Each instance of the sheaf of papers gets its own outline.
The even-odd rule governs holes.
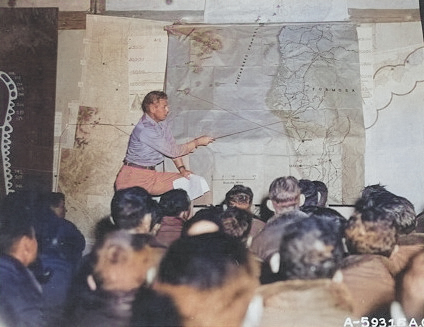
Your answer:
[[[173,182],[174,189],[178,189],[179,188],[183,189],[187,192],[190,199],[191,200],[193,200],[201,196],[210,190],[208,185],[206,181],[202,176],[191,174],[188,179],[184,177],[178,179]]]

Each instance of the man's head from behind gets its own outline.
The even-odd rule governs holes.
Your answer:
[[[313,216],[291,222],[287,224],[282,234],[279,253],[274,254],[270,259],[270,263],[272,271],[279,274],[281,280],[296,279],[309,279],[332,278],[338,268],[343,257],[343,247],[341,235],[336,224],[332,221]]]
[[[303,201],[301,201],[301,191],[298,180],[292,176],[286,176],[277,178],[272,182],[269,188],[269,200],[272,202],[269,206],[277,215],[286,212],[297,209],[302,205]]]
[[[48,205],[50,209],[57,217],[61,218],[65,218],[66,214],[65,196],[63,193],[59,192],[51,192],[46,195],[47,206]]]
[[[140,187],[136,186],[116,191],[111,202],[111,216],[116,226],[120,229],[124,229],[136,233],[149,233],[154,225],[158,222],[157,211],[157,204],[146,190]]]
[[[389,257],[393,251],[397,243],[397,231],[395,223],[393,219],[387,217],[385,211],[378,207],[373,207],[361,208],[361,206],[357,206],[354,212],[348,221],[345,230],[345,234],[346,244],[349,252],[353,254],[377,254]]]
[[[228,207],[237,207],[241,209],[248,210],[250,210],[252,204],[253,198],[253,193],[250,187],[249,187],[242,185],[234,185],[226,194],[224,202]]]
[[[245,244],[247,243],[252,224],[252,222],[254,215],[248,211],[237,207],[229,207],[221,214],[223,229],[225,233],[234,237],[238,239]]]
[[[122,291],[131,291],[136,289],[146,282],[149,283],[154,276],[159,259],[163,252],[162,249],[153,247],[155,244],[153,236],[144,234],[131,234],[123,230],[108,233],[103,239],[98,240],[89,256],[90,268],[91,273],[86,279],[91,290],[100,289],[113,292]],[[149,275],[153,272],[153,276]]]
[[[182,189],[173,189],[163,194],[160,199],[159,204],[161,210],[162,216],[168,216],[179,217],[185,220],[187,220],[190,214],[191,201],[186,191]]]
[[[25,266],[27,266],[33,262],[37,256],[38,244],[35,235],[34,225],[32,220],[29,199],[26,194],[14,193],[10,193],[4,200],[0,212],[0,254],[10,255],[19,261]]]
[[[160,265],[156,289],[169,295],[173,298],[183,318],[185,326],[241,326],[249,305],[253,298],[255,289],[258,285],[258,267],[246,248],[243,244],[231,236],[219,232],[198,235],[182,238],[174,242],[169,248]]]

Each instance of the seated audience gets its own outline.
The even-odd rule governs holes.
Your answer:
[[[155,226],[160,223],[160,220],[158,208],[158,204],[145,189],[137,186],[124,189],[122,189],[115,192],[111,202],[111,217],[116,226],[120,229],[124,229],[132,233],[140,233],[140,234],[152,232]]]
[[[416,218],[416,227],[415,231],[418,233],[424,233],[424,211],[423,211],[417,215]]]
[[[351,255],[347,256],[344,260],[342,270],[344,283],[347,285],[354,299],[354,314],[360,316],[371,316],[378,317],[386,315],[390,304],[394,298],[394,279],[391,272],[389,258],[396,248],[397,234],[397,229],[392,219],[386,217],[386,213],[381,207],[367,207],[357,206],[354,213],[348,221],[345,232],[346,245]]]
[[[253,200],[253,192],[250,187],[236,184],[226,194],[223,204],[228,207],[237,207],[246,210],[251,211],[252,202]]]
[[[150,284],[153,280],[156,269],[160,261],[161,253],[156,247],[156,243],[152,235],[142,234],[131,234],[124,230],[109,233],[97,241],[84,263],[72,288],[72,292],[69,298],[64,321],[70,327],[80,327],[129,326],[132,314],[132,303],[140,286]]]
[[[306,179],[300,179],[299,184],[301,191],[301,193],[304,197],[304,203],[300,207],[301,211],[304,206],[314,206],[325,207],[327,202],[328,192],[327,186],[323,182],[319,181],[313,181]]]
[[[339,234],[341,239],[343,239],[346,225],[347,225],[347,221],[344,216],[337,211],[333,209],[328,207],[312,206],[306,206],[302,208],[302,211],[317,218],[318,218],[332,222],[336,228],[336,230]]]
[[[168,247],[170,244],[181,236],[182,227],[185,221],[186,221],[190,218],[191,210],[191,201],[186,191],[182,189],[174,189],[167,192],[161,196],[159,203],[162,217],[159,229],[156,235],[158,241]]]
[[[245,210],[234,207],[229,207],[221,213],[221,217],[223,228],[223,232],[234,237],[241,241],[241,242],[247,246],[249,246],[251,241],[251,237],[249,236],[253,218],[253,214]]]
[[[226,194],[224,204],[227,208],[230,207],[236,207],[240,209],[247,210],[248,212],[253,214],[252,212],[253,192],[250,187],[242,185],[234,185]],[[264,227],[265,223],[261,220],[255,215],[253,215],[252,220],[252,225],[249,234],[251,238],[255,237]]]
[[[257,267],[255,262],[244,245],[239,241],[228,235],[219,232],[197,235],[178,239],[170,246],[160,265],[157,280],[154,286],[156,290],[171,297],[177,306],[182,318],[183,325],[187,327],[218,326],[242,326],[246,317],[259,319],[262,306],[260,299],[254,298],[255,289],[258,285],[257,272]]]
[[[278,252],[281,240],[282,233],[285,229],[287,224],[291,223],[292,221],[304,219],[309,217],[307,214],[299,210],[294,210],[274,217],[273,221],[267,223],[263,230],[253,239],[250,249],[254,254],[264,262],[268,262],[270,258],[274,253]]]
[[[178,327],[183,326],[182,319],[174,302],[169,296],[160,293],[150,288],[144,287],[140,287],[134,299],[132,306],[132,314],[130,327],[168,327],[166,326]]]
[[[272,222],[276,217],[288,212],[295,210],[298,210],[301,205],[303,205],[304,197],[301,193],[301,191],[298,180],[292,176],[286,176],[277,178],[270,184],[268,197],[269,199],[267,203],[269,209],[275,212],[275,216],[270,219],[266,222],[268,223]]]
[[[371,207],[378,207],[385,211],[387,218],[393,219],[399,234],[408,234],[415,230],[416,224],[416,215],[413,204],[405,198],[394,194],[386,190],[384,186],[377,184],[365,187],[362,192],[360,204],[359,202],[356,206],[360,205],[364,208]]]
[[[82,258],[82,254],[85,247],[85,239],[83,235],[76,225],[66,219],[65,194],[58,192],[51,192],[46,194],[41,194],[41,207],[38,212],[35,227],[39,251],[39,261],[37,264],[36,271],[41,269],[44,273],[48,272],[48,274],[41,284],[43,289],[43,295],[46,311],[46,315],[49,325],[57,325],[56,321],[60,319],[70,285],[81,262]]]
[[[35,233],[34,225],[32,216],[34,209],[27,194],[17,193],[7,195],[0,210],[0,325],[3,327],[13,327],[17,326],[28,327],[38,327],[47,326],[44,316],[43,299],[41,286],[28,268],[29,265],[34,262],[37,256],[38,245]]]
[[[329,219],[327,220],[313,215],[307,218],[294,221],[286,225],[281,237],[279,251],[273,254],[269,261],[272,271],[278,274],[280,280],[299,279],[308,279],[331,278],[339,267],[344,256],[344,252],[341,233],[338,225]]]
[[[155,230],[160,222],[160,217],[158,208],[158,204],[145,189],[137,186],[124,189],[122,189],[115,192],[111,201],[111,216],[102,219],[95,225],[95,238],[98,239],[104,237],[107,233],[119,230],[126,230],[127,232],[141,234],[156,234]]]
[[[223,210],[219,207],[209,206],[208,207],[201,209],[194,214],[192,218],[185,222],[182,229],[181,236],[190,236],[202,234],[206,233],[223,232],[223,228],[221,216]]]
[[[424,251],[420,251],[414,255],[401,273],[399,273],[396,279],[396,301],[391,306],[391,317],[397,321],[402,318],[409,322],[414,318],[417,326],[420,325],[424,318]]]
[[[286,225],[285,229],[282,234],[279,251],[273,254],[270,260],[270,266],[276,277],[274,282],[260,287],[257,292],[263,297],[265,310],[260,326],[342,326],[347,317],[353,317],[352,311],[353,305],[349,291],[341,281],[342,276],[340,272],[336,273],[340,266],[344,251],[339,226],[331,219],[325,219],[312,215],[311,217],[294,221]]]
[[[388,257],[393,251],[397,242],[397,230],[394,221],[386,216],[386,212],[382,209],[378,207],[356,207],[355,211],[349,219],[347,223],[345,231],[346,243],[349,253],[354,254],[376,254]]]
[[[269,203],[269,199],[270,198],[267,197],[263,198],[259,206],[259,219],[265,223],[275,215],[274,211],[269,209],[268,205]]]

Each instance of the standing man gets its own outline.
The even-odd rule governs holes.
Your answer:
[[[147,190],[151,195],[160,195],[174,188],[173,185],[174,180],[183,177],[188,178],[191,172],[184,167],[182,156],[186,155],[194,150],[199,146],[205,146],[214,141],[214,138],[207,136],[202,136],[184,144],[177,144],[171,132],[170,127],[166,120],[169,111],[168,104],[168,98],[165,92],[159,91],[151,91],[145,97],[142,103],[143,115],[135,127],[131,134],[124,163],[117,176],[115,183],[115,189],[117,190],[135,186],[140,186]],[[155,170],[156,166],[164,161],[165,156],[172,159],[179,172],[180,173],[164,172],[159,172]]]

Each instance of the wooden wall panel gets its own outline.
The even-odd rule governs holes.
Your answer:
[[[0,71],[4,73],[1,82],[2,86],[0,94],[8,98],[0,101],[2,114],[9,123],[10,127],[2,129],[2,157],[3,173],[10,172],[10,175],[3,174],[0,187],[0,196],[22,188],[35,188],[41,190],[51,190],[52,184],[55,101],[56,88],[57,52],[58,35],[57,31],[58,17],[58,8],[0,8],[0,38],[2,42],[0,49]],[[16,99],[11,99],[10,90],[16,87]],[[4,144],[4,140],[8,140],[10,144]],[[9,76],[10,83],[5,82]]]

